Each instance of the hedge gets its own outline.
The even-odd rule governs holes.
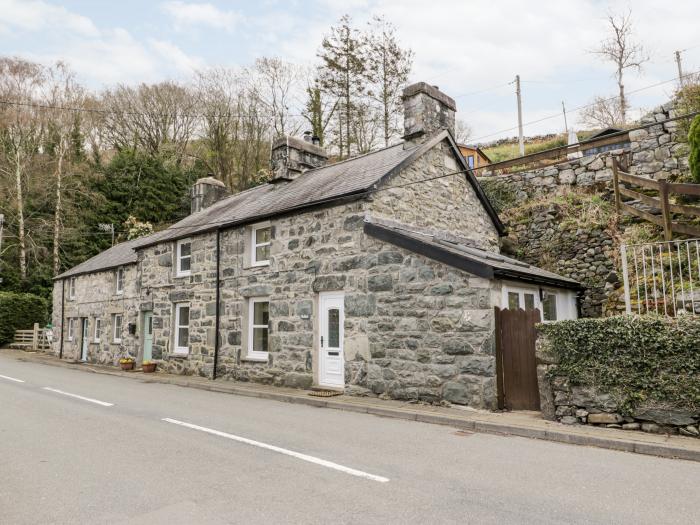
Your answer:
[[[691,316],[673,319],[656,316],[619,316],[600,319],[583,319],[538,325],[538,330],[548,338],[548,351],[558,359],[558,363],[548,374],[567,377],[572,384],[593,386],[612,395],[617,402],[621,411],[628,414],[641,404],[693,410],[700,410],[700,320]]]
[[[35,322],[39,323],[43,326],[46,322],[48,317],[48,305],[46,299],[36,295],[26,293],[4,292],[0,292],[0,347],[13,340],[15,330],[32,328]]]

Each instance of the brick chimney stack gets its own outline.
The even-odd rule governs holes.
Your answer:
[[[282,137],[273,142],[271,154],[271,168],[272,172],[271,183],[287,182],[293,180],[307,170],[320,167],[326,164],[328,156],[324,149],[319,146],[317,137],[311,137],[311,133],[306,133],[303,139],[292,137]]]

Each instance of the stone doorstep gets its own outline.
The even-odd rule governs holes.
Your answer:
[[[70,363],[45,354],[18,352],[13,350],[0,350],[2,354],[22,360],[139,380],[145,383],[159,383],[231,394],[347,411],[448,426],[476,432],[523,437],[576,445],[581,445],[642,454],[700,462],[700,440],[688,437],[656,435],[612,429],[583,426],[566,426],[539,418],[532,413],[497,413],[482,411],[420,405],[400,401],[344,396],[328,398],[315,398],[307,395],[306,391],[274,386],[238,383],[231,381],[214,381],[199,377],[171,375],[162,373],[146,374],[122,371],[99,365]]]

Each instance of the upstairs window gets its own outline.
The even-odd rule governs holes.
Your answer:
[[[76,278],[72,276],[69,282],[69,299],[75,299],[76,291]]]
[[[189,354],[189,312],[190,308],[188,304],[175,304],[175,335],[174,354]]]
[[[177,241],[176,258],[176,276],[180,277],[189,276],[191,273],[191,241],[188,239]]]
[[[123,318],[122,314],[114,314],[112,319],[113,321],[113,342],[118,344],[122,342],[122,326]]]
[[[119,295],[123,294],[124,286],[125,275],[125,271],[124,268],[118,268],[116,274],[116,294]]]
[[[270,261],[271,227],[269,223],[263,223],[252,227],[251,232],[251,244],[252,266],[260,266],[269,265]]]

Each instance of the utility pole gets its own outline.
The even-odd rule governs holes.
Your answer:
[[[515,80],[516,88],[517,102],[518,120],[519,142],[519,148],[520,156],[524,156],[525,152],[524,143],[523,133],[522,116],[521,91],[520,84],[520,78],[517,74]]]
[[[568,127],[566,113],[565,105],[564,101],[562,101],[563,117],[564,117],[565,129],[566,134],[568,135]]]
[[[676,50],[678,51],[675,51],[675,59],[677,64],[678,72],[679,83],[681,88],[684,86],[684,81],[682,72],[681,55],[681,51]]]

